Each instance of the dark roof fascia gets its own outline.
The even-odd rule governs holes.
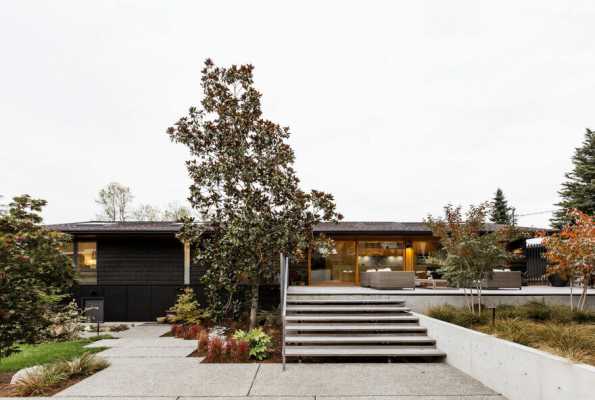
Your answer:
[[[323,234],[327,236],[417,236],[432,236],[432,231],[414,231],[410,230],[394,231],[396,230],[388,231],[373,231],[353,230],[337,231],[339,230],[327,231],[315,230],[314,233],[318,235]]]
[[[67,234],[76,238],[92,237],[103,238],[124,238],[161,237],[173,237],[175,238],[178,232],[158,232],[128,231],[124,232],[120,231],[110,232],[100,231],[102,232],[76,231],[63,231],[63,233]]]

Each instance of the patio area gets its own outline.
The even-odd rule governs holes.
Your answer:
[[[355,286],[289,286],[287,294],[292,295],[312,296],[312,298],[322,298],[326,295],[339,295],[372,298],[384,298],[389,297],[404,300],[413,311],[422,313],[431,307],[439,305],[448,304],[458,307],[464,306],[464,290],[457,288],[438,288],[434,289],[428,288],[402,289],[395,290],[385,289],[377,289]],[[532,301],[544,302],[550,304],[569,305],[570,287],[534,286],[524,286],[520,289],[482,289],[482,302],[486,305],[510,304],[515,305],[522,304]],[[589,288],[586,308],[595,309],[595,288]],[[576,299],[580,296],[581,288],[575,287],[572,292]]]
[[[419,295],[464,295],[464,290],[457,288],[439,288],[433,289],[429,288],[401,289],[394,290],[386,289],[378,289],[356,286],[289,286],[288,294],[392,294],[396,294],[404,296]],[[538,286],[524,286],[520,289],[483,289],[481,294],[505,296],[507,295],[520,296],[570,296],[570,287]],[[573,287],[573,294],[580,295],[581,288]],[[589,296],[595,296],[595,288],[589,288],[588,292]]]

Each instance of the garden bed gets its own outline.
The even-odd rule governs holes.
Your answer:
[[[63,382],[58,386],[53,387],[44,392],[42,396],[52,396],[85,379],[87,377],[80,377],[68,380]],[[15,389],[15,385],[10,385],[10,376],[6,382],[0,383],[0,397],[28,397],[26,396],[22,396],[17,393]]]
[[[448,305],[431,308],[426,314],[431,317],[471,329],[566,358],[576,362],[583,363],[595,366],[595,313],[591,311],[570,311],[569,307],[534,302],[519,306],[501,305],[496,308],[496,320],[492,323],[491,310],[484,310],[480,316],[473,315],[465,309],[456,308]]]
[[[266,358],[260,360],[253,357],[245,359],[240,356],[235,356],[231,354],[235,352],[225,348],[233,343],[233,334],[239,330],[247,332],[249,325],[248,321],[237,321],[227,320],[217,326],[209,325],[204,326],[198,325],[179,325],[173,324],[171,330],[162,336],[174,337],[184,340],[195,340],[198,348],[187,357],[192,357],[203,358],[202,363],[282,363],[282,332],[280,327],[273,325],[263,325],[259,327],[264,333],[270,337],[270,342],[267,347],[267,354]],[[210,337],[211,342],[213,330],[225,328],[225,333],[220,336],[222,343],[221,355],[211,359],[208,353],[209,344],[201,346],[200,339],[201,332],[206,332]],[[235,342],[233,346],[238,345]]]
[[[8,357],[0,360],[0,397],[8,397],[17,396],[15,385],[10,385],[11,378],[18,371],[24,368],[32,367],[38,365],[47,365],[65,361],[69,361],[82,356],[86,353],[93,354],[106,349],[105,347],[89,348],[83,347],[93,342],[102,339],[111,339],[111,335],[102,335],[91,338],[61,342],[46,342],[34,345],[22,345],[19,347],[20,351],[12,354]],[[61,381],[56,384],[43,390],[42,394],[48,396],[52,395],[78,382],[88,376],[83,374]]]

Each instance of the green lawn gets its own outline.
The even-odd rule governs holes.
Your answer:
[[[111,335],[101,335],[92,338],[73,341],[59,342],[49,342],[33,345],[23,345],[19,346],[21,351],[12,354],[8,357],[0,360],[0,373],[6,373],[15,372],[20,369],[36,365],[45,364],[60,360],[68,360],[79,356],[86,352],[96,353],[105,349],[105,347],[85,349],[84,346],[97,340],[113,338]]]

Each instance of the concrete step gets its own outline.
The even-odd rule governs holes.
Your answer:
[[[286,343],[317,344],[380,344],[409,345],[413,344],[420,345],[435,345],[435,340],[427,336],[401,336],[381,334],[350,334],[346,335],[291,335],[286,337]]]
[[[287,304],[381,304],[404,305],[405,301],[398,299],[389,299],[391,298],[379,299],[376,298],[370,299],[337,298],[331,297],[332,298],[322,299],[318,298],[314,299],[302,298],[299,296],[295,296],[287,299]]]
[[[370,313],[360,314],[295,314],[286,316],[286,321],[305,321],[312,322],[335,321],[369,322],[374,321],[384,321],[407,322],[418,322],[418,317],[401,313],[393,314]]]
[[[410,312],[409,308],[400,306],[392,305],[364,304],[352,305],[320,305],[317,304],[313,305],[287,305],[286,309],[288,313],[293,312]]]
[[[291,357],[298,357],[296,356],[309,357],[379,357],[445,357],[445,353],[435,348],[423,348],[392,346],[360,346],[354,345],[352,346],[286,346],[285,351],[286,356]]]
[[[311,324],[301,323],[288,323],[286,326],[286,332],[298,331],[305,332],[387,332],[409,332],[411,333],[426,332],[426,329],[416,324],[410,324],[398,323],[396,324],[390,323],[324,323]]]

